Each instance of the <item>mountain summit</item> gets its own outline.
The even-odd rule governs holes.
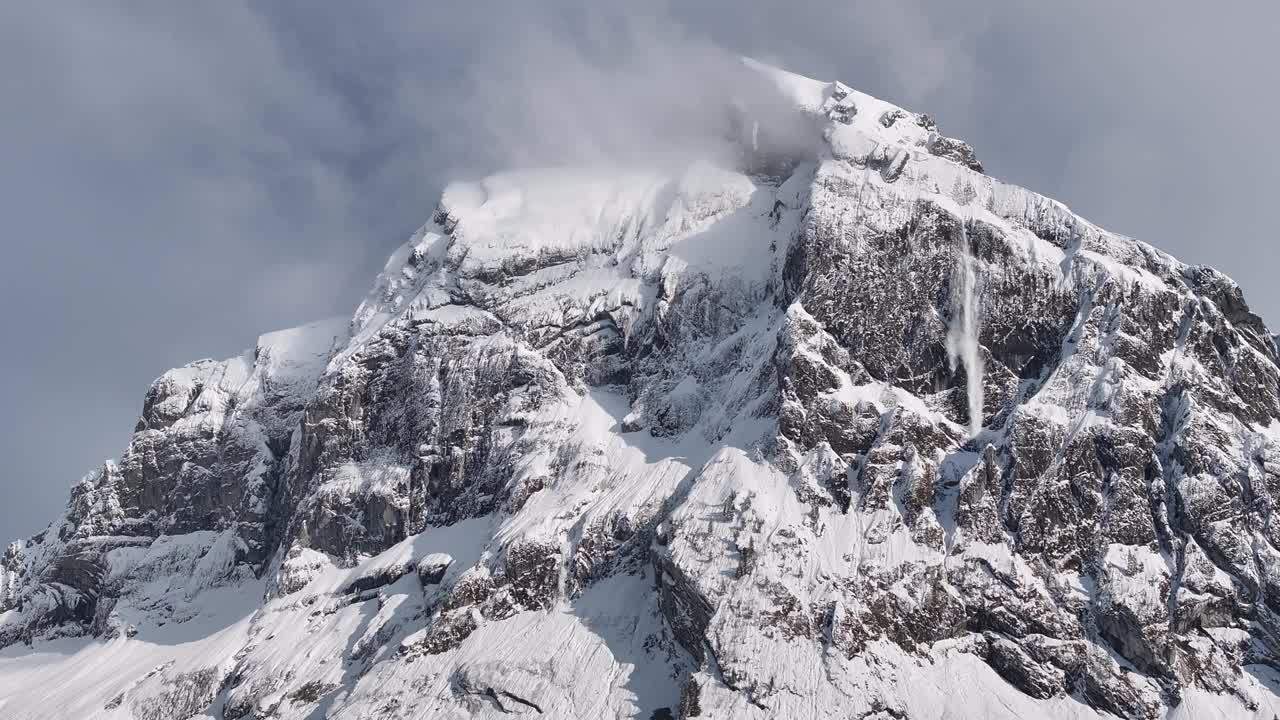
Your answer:
[[[129,448],[75,485],[66,512],[35,538],[8,546],[0,565],[0,714],[7,718],[267,719],[548,717],[553,718],[1274,718],[1280,707],[1280,417],[1277,342],[1227,277],[1098,228],[1054,201],[984,175],[972,147],[941,134],[932,120],[850,89],[754,64],[784,99],[790,121],[781,125],[743,105],[725,114],[737,160],[659,172],[594,166],[512,172],[447,187],[431,220],[394,254],[353,316],[262,336],[250,353],[170,370],[150,387]]]

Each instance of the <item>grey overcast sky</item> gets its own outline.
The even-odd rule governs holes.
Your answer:
[[[53,520],[74,481],[126,444],[148,383],[165,369],[202,357],[228,357],[251,345],[258,333],[350,311],[389,252],[430,215],[443,180],[511,165],[567,161],[588,153],[626,152],[681,130],[672,121],[697,120],[697,97],[712,97],[724,58],[744,53],[820,79],[839,79],[872,94],[933,115],[946,133],[970,140],[991,173],[1059,199],[1104,226],[1146,240],[1190,262],[1214,264],[1241,282],[1256,312],[1280,325],[1274,192],[1280,189],[1280,42],[1280,4],[1270,0],[1202,2],[1083,0],[1055,4],[1017,0],[833,0],[652,2],[527,0],[333,2],[9,0],[0,4],[0,337],[0,537],[26,536]]]

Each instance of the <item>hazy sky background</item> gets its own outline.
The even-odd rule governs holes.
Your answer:
[[[820,79],[835,79],[936,118],[945,133],[971,141],[990,173],[1055,197],[1105,227],[1146,240],[1190,262],[1214,264],[1241,282],[1256,312],[1280,325],[1274,194],[1280,187],[1279,3],[1264,0],[1212,3],[1094,0],[1059,3],[935,0],[632,3],[511,0],[321,3],[303,1],[131,2],[9,0],[0,4],[0,399],[0,537],[26,536],[53,519],[77,478],[125,446],[149,381],[167,369],[198,358],[230,356],[252,345],[257,333],[351,311],[389,252],[430,215],[442,181],[506,166],[645,154],[663,140],[694,141],[706,107],[727,92],[727,60],[744,53]]]

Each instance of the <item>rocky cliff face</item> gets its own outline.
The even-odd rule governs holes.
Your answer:
[[[1280,491],[1280,377],[1277,343],[1228,278],[1093,226],[1056,202],[985,176],[970,146],[939,134],[933,122],[849,89],[760,68],[823,138],[813,152],[798,153],[748,116],[735,118],[744,153],[736,170],[696,164],[675,175],[600,168],[511,173],[448,188],[432,221],[394,255],[354,318],[264,336],[251,356],[175,369],[152,385],[130,448],[77,485],[63,517],[0,559],[0,708],[13,717],[256,718],[454,718],[525,714],[583,718],[1274,717],[1280,705],[1280,528],[1271,519]]]

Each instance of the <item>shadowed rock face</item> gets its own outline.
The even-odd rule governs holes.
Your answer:
[[[138,621],[184,622],[212,588],[267,592],[246,641],[209,669],[159,668],[112,702],[159,719],[216,707],[225,716],[307,717],[320,704],[334,717],[483,717],[517,712],[565,717],[929,717],[952,672],[999,694],[1008,717],[1072,706],[1122,717],[1154,718],[1205,692],[1243,713],[1267,709],[1266,669],[1280,667],[1280,534],[1271,517],[1280,493],[1280,379],[1276,341],[1229,278],[1097,228],[1053,201],[985,177],[971,147],[939,135],[933,122],[843,87],[777,75],[780,87],[826,134],[818,157],[780,160],[754,136],[741,172],[696,166],[677,176],[559,171],[507,175],[449,188],[433,220],[396,253],[353,319],[264,336],[254,354],[172,370],[151,387],[129,449],[76,486],[66,513],[38,537],[11,546],[0,560],[0,646],[69,634],[135,632]],[[343,668],[312,666],[307,646],[338,630],[344,607],[378,606],[348,643]],[[438,532],[481,526],[471,550],[431,546]],[[594,684],[635,667],[654,667],[660,682]],[[281,666],[276,628],[308,626]],[[524,639],[500,650],[491,638],[517,625]],[[606,602],[596,599],[625,579],[635,591]],[[568,613],[586,635],[550,628]],[[321,578],[354,567],[349,579],[322,587]],[[974,357],[956,361],[958,341],[973,342]],[[392,703],[385,688],[420,700]]]

